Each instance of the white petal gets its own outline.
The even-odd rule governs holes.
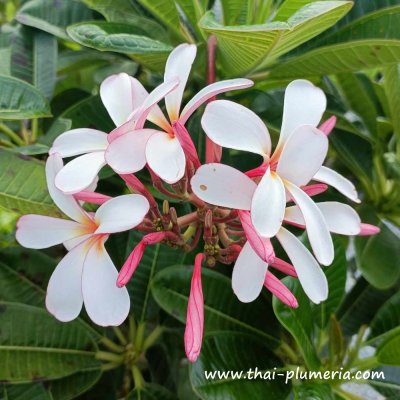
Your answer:
[[[276,171],[283,178],[288,180],[298,186],[306,185],[320,168],[325,159],[328,149],[328,139],[321,131],[309,125],[303,125],[295,130],[286,142],[280,155]]]
[[[133,119],[135,120],[135,129],[142,129],[144,125],[146,118],[153,122],[164,129],[166,131],[170,130],[170,125],[157,105],[158,102],[162,99],[169,93],[178,87],[180,80],[176,77],[164,82],[156,87],[149,95],[139,109],[135,111]]]
[[[186,165],[186,159],[182,147],[177,138],[172,138],[167,134],[163,132],[157,132],[151,136],[147,143],[146,150],[146,158],[150,167],[155,173],[157,175],[166,182],[172,184],[180,180],[184,176]]]
[[[304,80],[295,80],[288,85],[285,92],[283,117],[281,130],[277,150],[281,149],[289,137],[296,128],[302,125],[308,125],[317,126],[321,119],[326,107],[326,97],[322,90],[315,86],[311,82]]]
[[[356,189],[352,182],[335,171],[329,168],[322,166],[316,173],[313,178],[314,180],[328,184],[336,189],[345,196],[357,203],[360,203]]]
[[[286,198],[285,189],[282,181],[279,176],[268,168],[268,169],[259,183],[253,196],[251,208],[251,216],[252,222],[259,235],[270,238],[276,235],[282,224],[286,203]]]
[[[210,204],[236,209],[246,210],[250,210],[252,198],[257,186],[252,180],[243,173],[227,165],[216,163],[212,163],[201,166],[197,171],[191,180],[191,186],[194,194],[202,200]]]
[[[327,299],[328,293],[328,283],[325,275],[315,259],[308,250],[294,235],[284,228],[281,228],[277,235],[277,237],[292,263],[296,271],[299,280],[307,296],[316,304]]]
[[[203,115],[201,122],[203,128],[208,137],[217,144],[224,147],[239,150],[247,151],[265,156],[269,156],[271,149],[271,139],[267,128],[263,122],[254,112],[243,106],[234,102],[225,100],[217,100],[208,104]]]
[[[221,93],[228,91],[242,89],[247,88],[253,85],[253,81],[243,78],[234,79],[221,81],[213,83],[205,87],[196,94],[187,104],[182,111],[179,120],[184,125],[185,123],[195,110],[199,107],[209,99]]]
[[[101,326],[116,326],[122,324],[128,315],[130,307],[130,299],[126,287],[118,288],[116,283],[118,272],[104,247],[103,242],[96,242],[90,249],[84,262],[82,278],[82,290],[85,307],[90,319],[97,324]]]
[[[315,203],[320,210],[324,218],[330,232],[346,235],[359,235],[361,228],[361,222],[360,218],[355,210],[346,204],[335,202],[322,202],[320,203]],[[298,206],[287,207],[285,211],[285,221],[300,225],[305,225],[304,218]]]
[[[98,225],[98,227],[95,233],[109,233],[120,232],[131,229],[141,223],[143,219],[149,210],[149,204],[147,200],[144,196],[136,194],[129,194],[116,197],[101,205],[97,210],[95,216],[95,220]]]
[[[181,44],[174,49],[170,54],[167,60],[165,69],[164,78],[165,81],[178,77],[180,81],[179,86],[172,92],[166,96],[165,100],[167,111],[171,121],[172,122],[178,119],[181,104],[184,91],[190,72],[193,63],[196,56],[196,52],[197,50],[195,45]]]
[[[57,175],[55,181],[56,187],[68,194],[73,194],[84,190],[92,184],[95,179],[97,179],[97,175],[100,170],[106,163],[104,156],[104,152],[96,152],[90,153],[78,157],[66,164]]]
[[[47,289],[46,302],[46,306],[49,312],[59,320],[65,322],[71,321],[77,317],[81,310],[83,302],[82,289],[82,274],[84,261],[88,250],[87,243],[82,243],[67,253],[57,266],[50,279]]]
[[[119,73],[121,74],[112,75],[105,79],[100,86],[100,95],[103,103],[115,125],[118,126],[126,122],[129,116],[137,106],[139,106],[144,100],[147,93],[143,92],[140,87],[137,87],[135,80],[125,73]],[[134,99],[134,95],[136,95],[137,100]]]
[[[56,138],[49,152],[50,155],[56,153],[63,157],[69,157],[90,152],[105,150],[108,145],[107,134],[97,130],[86,128],[81,128],[68,131],[62,134]]]
[[[17,224],[16,239],[21,245],[28,248],[39,249],[47,248],[64,242],[65,241],[81,236],[85,234],[84,226],[74,221],[67,220],[39,215],[25,215],[20,218]]]
[[[334,256],[333,242],[323,215],[319,209],[313,201],[306,193],[296,186],[288,182],[284,182],[287,189],[291,194],[294,200],[299,207],[303,215],[309,240],[314,253],[318,261],[323,265],[329,265],[332,263]]]
[[[89,219],[86,213],[72,195],[67,195],[55,186],[55,182],[56,176],[63,167],[63,162],[59,154],[53,154],[48,157],[46,164],[46,175],[48,190],[51,197],[60,210],[72,219],[76,221],[83,222],[87,222]]]
[[[112,141],[109,145],[105,153],[105,159],[108,165],[117,173],[122,174],[134,173],[142,169],[146,164],[146,158],[145,151],[147,142],[151,135],[159,131],[148,129],[142,129],[140,130],[136,130],[125,134]]]
[[[263,261],[254,251],[248,241],[246,242],[241,251],[234,266],[232,276],[232,287],[234,292],[240,301],[247,303],[256,299],[259,295],[263,287],[266,271],[267,273],[268,264]]]
[[[92,236],[93,236],[93,233],[89,233],[72,239],[66,240],[68,241],[63,242],[64,247],[69,251],[71,250],[88,239]]]

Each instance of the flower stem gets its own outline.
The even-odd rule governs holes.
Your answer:
[[[18,145],[21,146],[25,145],[24,141],[12,130],[5,124],[4,123],[0,123],[0,130],[5,134],[14,142]]]

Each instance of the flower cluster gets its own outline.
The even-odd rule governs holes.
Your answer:
[[[212,83],[201,90],[181,109],[183,94],[196,53],[195,45],[183,44],[174,49],[167,60],[163,82],[149,94],[138,80],[123,73],[108,77],[100,86],[100,97],[117,128],[109,133],[85,128],[71,130],[60,135],[53,144],[46,165],[47,184],[51,197],[68,219],[34,215],[22,216],[18,223],[16,236],[19,243],[26,247],[40,249],[63,243],[68,252],[56,268],[49,282],[46,299],[47,309],[60,321],[70,321],[78,316],[84,303],[88,316],[100,326],[120,325],[129,314],[130,300],[126,285],[134,273],[147,246],[162,243],[187,252],[200,248],[195,261],[188,304],[185,337],[185,350],[190,361],[195,361],[200,353],[204,323],[204,311],[201,272],[202,265],[212,266],[217,262],[233,264],[232,287],[239,300],[249,303],[257,298],[263,287],[290,307],[298,307],[297,300],[287,287],[272,273],[273,269],[297,278],[311,301],[318,303],[328,298],[328,284],[320,265],[330,265],[335,255],[330,232],[345,235],[365,235],[378,233],[378,228],[362,223],[356,212],[348,205],[333,201],[316,203],[311,199],[331,186],[353,201],[360,202],[352,182],[323,165],[328,149],[328,135],[336,123],[333,117],[318,127],[326,106],[325,94],[308,81],[296,80],[286,88],[282,125],[277,146],[271,155],[271,139],[267,128],[259,117],[244,106],[225,100],[215,100],[215,96],[226,91],[249,88],[253,83],[247,79],[234,79]],[[134,248],[118,273],[103,245],[111,234],[132,229],[145,233],[142,239]],[[221,147],[260,154],[264,160],[259,167],[244,173],[221,163]],[[95,191],[100,169],[107,164],[123,179],[131,193],[113,198]],[[203,166],[185,124],[194,111],[208,101],[201,122],[207,142],[206,160]],[[166,200],[161,209],[149,190],[134,174],[146,167],[154,188],[167,197],[190,203],[193,211],[180,217]],[[288,229],[288,225],[306,229],[312,252]],[[276,238],[288,256],[290,263],[275,256],[272,238]],[[100,205],[95,213],[87,211],[84,202]],[[161,100],[165,101],[166,117],[158,104]],[[76,157],[64,165],[62,158]]]

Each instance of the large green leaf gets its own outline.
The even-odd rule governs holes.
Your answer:
[[[270,75],[270,79],[292,78],[305,77],[316,75],[332,74],[345,72],[349,72],[372,68],[384,65],[400,62],[400,41],[395,40],[377,39],[367,39],[347,42],[318,48],[298,57],[294,57],[285,62],[282,62],[273,69]]]
[[[333,392],[331,388],[328,384],[318,384],[314,383],[314,384],[305,383],[294,387],[295,396],[295,400],[335,400]]]
[[[163,244],[159,244],[150,246],[146,249],[139,266],[135,272],[133,277],[128,285],[128,289],[131,295],[133,313],[137,319],[143,320],[150,319],[153,314],[154,306],[154,301],[150,294],[150,286],[156,273],[163,269],[176,263],[181,264],[185,261],[186,254],[179,249],[172,249]],[[137,232],[133,231],[129,235],[129,239],[126,243],[126,258],[139,241],[143,235]]]
[[[79,320],[65,324],[58,321],[46,311],[35,307],[14,303],[1,303],[0,308],[0,355],[2,362],[0,366],[0,380],[17,383],[29,382],[35,379],[46,380],[61,378],[78,372],[98,369],[101,365],[95,358],[96,345],[91,336],[91,332]]]
[[[276,346],[280,343],[275,336],[279,330],[273,322],[273,315],[269,314],[270,305],[262,299],[262,296],[254,302],[250,304],[241,303],[233,293],[230,280],[225,276],[209,269],[204,268],[202,272],[202,283],[204,295],[205,331],[210,333],[223,330],[242,331],[254,334],[261,338],[270,346]],[[186,321],[186,311],[192,273],[193,269],[186,266],[179,265],[167,268],[158,273],[152,283],[152,292],[155,299],[162,308],[182,322]]]
[[[285,21],[289,18],[300,9],[306,5],[312,2],[314,0],[284,0],[282,4],[277,11],[274,17],[275,22],[276,21]]]
[[[271,351],[262,340],[256,340],[253,336],[236,332],[218,332],[212,335],[206,335],[203,340],[202,350],[199,358],[196,363],[191,366],[190,377],[193,388],[203,400],[241,400],[246,399],[259,400],[263,399],[276,400],[281,400],[286,398],[290,391],[290,384],[285,383],[284,377],[276,374],[273,379],[274,368],[279,368],[283,364]],[[217,374],[222,372],[229,374],[225,376],[216,375],[207,379],[206,374]],[[230,370],[234,373],[242,373],[241,377],[229,376]]]
[[[0,149],[0,206],[21,214],[35,213],[47,215],[60,216],[61,214],[57,207],[53,203],[48,193],[45,175],[44,164],[26,156],[19,155]]]
[[[12,385],[4,385],[0,386],[0,400],[53,400],[48,392],[41,383],[33,383],[35,384]]]
[[[283,326],[291,333],[300,349],[304,358],[306,364],[309,369],[314,370],[319,368],[320,362],[313,341],[314,314],[313,314],[310,302],[301,287],[298,281],[291,277],[287,277],[282,280],[284,284],[288,287],[295,296],[299,304],[299,308],[291,308],[284,304],[274,297],[273,300],[273,306],[275,314]]]
[[[357,264],[363,275],[371,284],[379,289],[386,289],[396,285],[400,278],[400,266],[398,261],[400,258],[400,245],[399,247],[400,229],[388,221],[381,219],[376,219],[368,218],[369,222],[375,223],[382,229],[378,235],[366,237],[357,237],[355,242]],[[366,215],[370,215],[368,212]]]
[[[70,40],[65,30],[67,26],[80,21],[89,20],[93,19],[93,14],[82,2],[67,0],[30,0],[23,5],[19,10],[16,19],[21,23],[25,25],[31,26],[44,31],[61,38],[68,40]]]
[[[247,9],[248,0],[221,0],[223,15],[224,25],[236,25],[240,23],[240,19],[241,15],[245,13]]]
[[[208,33],[214,34],[218,40],[219,59],[228,74],[241,74],[255,69],[259,69],[275,60],[279,56],[288,52],[331,26],[348,11],[353,3],[346,1],[318,1],[307,5],[290,17],[287,22],[270,22],[260,25],[224,26],[217,23],[212,13],[207,13],[198,24]]]
[[[162,386],[158,385],[154,383],[149,383],[144,386],[144,388],[139,390],[137,389],[134,390],[127,395],[126,400],[177,400],[177,397],[172,393]]]
[[[397,293],[392,297],[380,308],[371,322],[370,327],[370,332],[369,339],[375,338],[386,333],[390,333],[392,330],[396,329],[400,330],[400,293]]]
[[[47,117],[51,116],[49,106],[45,97],[36,89],[31,85],[19,79],[6,76],[0,76],[0,91],[1,95],[0,100],[0,119],[26,119],[43,117]]]
[[[148,37],[146,31],[143,27],[122,23],[99,21],[101,22],[93,22],[81,23],[70,26],[67,30],[70,37],[79,44],[102,51],[112,51],[130,55],[140,62],[145,64],[154,69],[161,69],[172,47],[160,41]]]
[[[347,263],[345,249],[339,237],[334,239],[335,253],[335,257],[332,264],[324,269],[328,282],[329,294],[327,299],[319,304],[314,306],[314,310],[313,313],[315,321],[320,328],[324,328],[329,321],[331,314],[335,312],[341,302],[345,292],[345,288],[347,269]]]
[[[379,346],[376,353],[376,356],[380,364],[398,366],[400,366],[400,332],[398,332],[397,335],[392,335]]]
[[[392,121],[393,130],[397,137],[397,140],[400,141],[400,99],[398,95],[400,91],[400,65],[396,64],[396,65],[387,66],[384,70],[384,87],[385,93],[387,97],[389,107],[390,115],[391,123]]]

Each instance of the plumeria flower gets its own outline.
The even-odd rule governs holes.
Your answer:
[[[220,146],[260,154],[264,158],[263,166],[265,170],[251,199],[251,216],[254,227],[262,237],[272,237],[278,234],[284,219],[287,200],[293,199],[302,213],[312,249],[318,261],[325,266],[331,264],[334,256],[333,244],[325,218],[321,210],[301,188],[313,179],[331,185],[355,202],[359,202],[356,191],[352,183],[331,169],[322,166],[328,150],[328,140],[326,134],[317,128],[326,107],[326,98],[323,92],[308,81],[296,80],[288,85],[285,94],[282,126],[278,143],[274,152],[271,156],[271,139],[267,128],[263,122],[255,113],[243,106],[230,101],[218,100],[211,103],[207,106],[202,119],[202,126],[208,137]]]
[[[241,301],[249,302],[257,298],[265,282],[268,267],[274,263],[274,253],[268,236],[259,235],[252,214],[253,200],[259,186],[245,174],[229,166],[222,164],[206,164],[199,168],[191,181],[192,189],[196,196],[207,203],[215,205],[239,210],[239,215],[248,240],[244,246],[235,264],[232,277],[233,290]],[[326,299],[328,294],[328,287],[326,277],[316,259],[297,237],[281,225],[275,235],[291,261],[300,282],[305,292],[312,301],[317,304]],[[337,202],[314,203],[311,199],[310,201],[321,216],[322,222],[328,231],[345,235],[357,235],[365,233],[367,227],[362,224],[358,215],[350,206]],[[282,221],[301,227],[307,227],[307,220],[304,208],[299,205],[285,207]],[[295,198],[307,196],[301,189],[296,189],[303,193]],[[270,203],[267,199],[265,203],[267,209]]]
[[[104,105],[117,128],[109,134],[90,128],[78,128],[63,133],[55,140],[49,154],[59,153],[63,158],[67,157],[78,156],[63,167],[56,177],[55,182],[56,186],[65,193],[73,194],[87,190],[97,179],[97,175],[101,168],[107,164],[105,154],[111,142],[126,132],[136,131],[134,147],[142,150],[133,156],[136,170],[142,169],[145,165],[144,147],[147,140],[155,130],[148,129],[140,129],[136,127],[143,127],[146,118],[151,121],[164,116],[157,104],[166,94],[177,87],[179,82],[177,78],[163,83],[157,87],[149,94],[138,80],[123,73],[117,75],[113,75],[105,79],[100,86],[100,95]]]
[[[164,78],[165,82],[178,78],[179,82],[177,88],[168,93],[165,97],[165,102],[168,119],[161,113],[153,114],[150,120],[163,130],[147,130],[145,135],[141,132],[139,137],[139,132],[131,131],[113,140],[106,152],[106,159],[109,165],[119,174],[135,173],[144,166],[136,161],[145,158],[149,166],[161,179],[170,184],[175,183],[181,179],[185,172],[187,156],[197,157],[190,136],[184,126],[188,119],[199,106],[218,94],[231,90],[243,89],[250,86],[254,83],[247,79],[235,79],[222,81],[211,84],[199,91],[186,105],[181,111],[181,105],[185,87],[196,55],[196,45],[181,44],[171,52],[166,63]],[[145,142],[145,146],[137,144],[139,140]]]
[[[20,218],[17,224],[16,239],[22,246],[35,249],[40,249],[63,243],[69,251],[57,266],[50,279],[47,290],[46,301],[47,308],[59,321],[71,321],[78,316],[84,303],[87,312],[92,321],[101,326],[119,325],[123,322],[129,313],[130,299],[126,288],[117,288],[116,283],[118,272],[103,245],[111,233],[126,231],[133,228],[142,222],[149,209],[149,204],[145,197],[135,194],[120,196],[107,201],[99,207],[95,213],[87,213],[72,195],[66,195],[57,188],[54,183],[55,178],[63,166],[61,157],[57,154],[53,154],[48,159],[46,166],[46,174],[49,193],[57,206],[70,220],[39,215],[26,215]]]

